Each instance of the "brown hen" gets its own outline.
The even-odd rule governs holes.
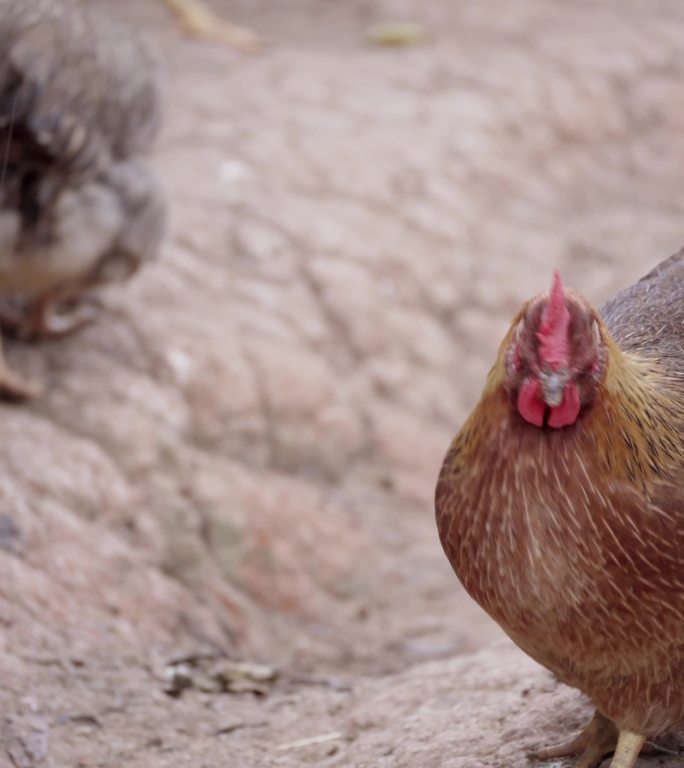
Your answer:
[[[436,516],[442,546],[464,587],[526,653],[553,672],[560,680],[583,691],[596,706],[596,715],[583,732],[569,743],[538,752],[541,759],[581,753],[579,767],[592,768],[614,750],[612,768],[631,768],[644,743],[684,723],[684,250],[606,304],[599,315],[582,297],[564,289],[557,274],[551,292],[531,300],[521,308],[502,344],[479,403],[455,439],[444,461],[436,489]]]

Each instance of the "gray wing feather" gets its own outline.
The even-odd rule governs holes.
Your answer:
[[[603,306],[601,313],[616,342],[624,350],[659,359],[670,372],[678,378],[684,379],[684,248],[676,254],[661,263],[635,284],[623,290]]]
[[[157,133],[160,112],[159,93],[153,54],[134,36],[122,30],[112,18],[105,18],[91,4],[68,0],[0,0],[0,125],[7,125],[11,119],[23,126],[51,158],[65,164],[77,162],[80,166],[99,165],[146,151]]]

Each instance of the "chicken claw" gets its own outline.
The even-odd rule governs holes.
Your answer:
[[[182,19],[188,32],[199,37],[211,40],[245,52],[253,52],[261,46],[262,41],[252,30],[229,22],[220,18],[200,0],[164,0]]]

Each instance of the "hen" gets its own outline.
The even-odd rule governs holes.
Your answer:
[[[83,297],[98,286],[129,275],[157,252],[166,215],[163,197],[145,159],[158,129],[160,99],[153,59],[135,37],[86,3],[75,0],[0,0],[0,321],[24,339],[71,332],[92,317],[94,307]],[[19,398],[34,393],[33,387],[4,364],[0,365],[0,390]]]
[[[564,289],[556,272],[551,291],[524,304],[503,341],[479,403],[448,450],[436,487],[436,516],[442,546],[464,587],[524,651],[566,683],[583,691],[595,705],[596,715],[582,733],[567,744],[540,751],[536,757],[549,758],[581,753],[579,767],[590,768],[614,751],[611,768],[631,768],[645,742],[684,723],[684,254],[683,250],[606,304],[599,315],[581,296]]]

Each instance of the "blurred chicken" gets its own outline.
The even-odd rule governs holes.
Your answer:
[[[612,768],[632,768],[645,742],[684,723],[684,250],[608,302],[600,316],[582,297],[564,289],[557,273],[550,293],[534,298],[520,310],[504,340],[478,405],[455,439],[443,465],[436,491],[437,522],[443,547],[462,584],[524,651],[552,671],[560,680],[581,690],[595,703],[596,715],[584,731],[569,743],[538,752],[538,757],[553,758],[581,752],[579,768],[595,768],[613,750]]]
[[[158,130],[160,99],[153,58],[134,36],[97,11],[91,3],[77,0],[0,0],[0,323],[20,337],[30,339],[69,333],[93,318],[95,309],[90,299],[94,288],[128,276],[156,254],[164,230],[165,208],[162,193],[145,160]],[[35,395],[35,387],[12,373],[3,362],[0,366],[0,392],[18,398]]]

